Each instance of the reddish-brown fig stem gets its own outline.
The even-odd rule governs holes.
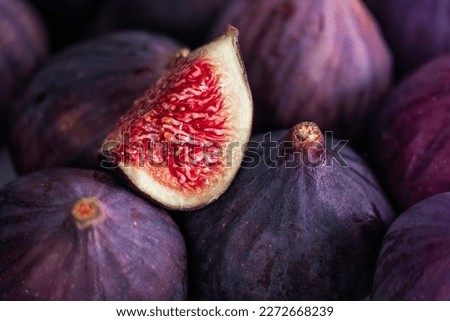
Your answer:
[[[92,197],[93,198],[82,198],[77,201],[74,205],[72,209],[72,215],[75,220],[77,227],[81,228],[85,228],[93,224],[103,218],[103,211],[101,207],[100,203],[97,199]]]
[[[284,138],[284,142],[286,142],[285,152],[290,153],[294,153],[296,152],[301,153],[311,161],[322,159],[325,152],[324,136],[319,128],[316,123],[310,122],[302,122],[290,129]]]

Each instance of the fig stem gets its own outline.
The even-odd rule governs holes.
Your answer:
[[[324,137],[318,125],[313,122],[303,122],[296,125],[288,131],[283,141],[287,143],[285,147],[285,153],[302,153],[303,157],[307,157],[311,161],[322,159],[324,155],[325,151],[324,141]]]
[[[97,198],[92,197],[87,198],[82,198],[77,201],[72,208],[72,216],[75,220],[77,227],[81,228],[85,228],[92,225],[103,217],[103,211],[100,205],[100,203]]]

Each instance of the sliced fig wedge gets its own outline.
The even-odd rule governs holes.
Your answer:
[[[205,206],[219,197],[229,186],[240,166],[243,157],[244,147],[250,137],[253,112],[252,98],[238,44],[238,30],[230,25],[223,33],[211,42],[192,52],[181,50],[174,59],[170,68],[141,98],[137,100],[127,114],[123,116],[114,130],[105,140],[101,153],[108,158],[102,162],[102,167],[119,169],[129,184],[147,197],[167,208],[181,210],[188,210]]]

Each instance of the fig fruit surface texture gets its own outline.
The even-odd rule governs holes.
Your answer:
[[[401,214],[389,229],[385,237],[380,257],[377,264],[372,295],[372,300],[450,300],[450,193],[441,193],[428,198],[410,208]]]
[[[130,185],[149,198],[168,208],[180,210],[186,210],[201,207],[215,200],[226,190],[240,166],[245,145],[250,135],[253,109],[251,95],[240,55],[237,41],[238,30],[230,26],[220,36],[210,43],[190,53],[184,50],[180,52],[172,67],[139,99],[106,139],[101,151],[108,159],[102,163],[102,167],[119,169]]]
[[[0,122],[3,127],[3,120],[7,113],[7,109],[19,95],[29,81],[32,75],[47,56],[47,36],[45,28],[41,20],[33,8],[21,0],[0,0],[0,71],[1,75],[0,98]]]
[[[193,299],[216,300],[352,300],[361,299],[369,293],[376,262],[384,233],[394,218],[394,214],[370,170],[350,148],[345,146],[334,148],[336,140],[326,139],[314,123],[301,123],[286,134],[278,132],[271,136],[252,137],[242,168],[226,193],[211,205],[184,215],[184,228],[188,250],[192,295]]]
[[[407,78],[394,89],[383,106],[373,129],[371,147],[372,153],[371,157],[389,191],[398,207],[402,211],[424,199],[435,194],[450,191],[450,88],[447,84],[450,80],[450,55],[432,61]]]
[[[77,169],[51,169],[24,176],[0,189],[0,299],[5,300],[181,300],[186,298],[186,257],[184,240],[178,228],[166,212],[155,207],[116,183],[114,178],[106,173]]]
[[[387,41],[392,49],[398,70],[400,74],[404,74],[413,70],[441,55],[450,53],[450,0],[418,0],[414,1],[402,0],[391,1],[377,0],[372,0],[370,4],[375,15],[378,19],[385,35]]]
[[[341,137],[355,142],[361,140],[364,134],[361,127],[373,108],[391,85],[392,60],[390,51],[385,43],[377,24],[363,4],[358,0],[331,1],[327,0],[285,0],[281,1],[265,0],[244,0],[232,2],[224,12],[216,26],[214,34],[221,30],[225,24],[232,24],[241,30],[242,53],[255,101],[255,131],[259,132],[280,128],[287,128],[305,120],[315,121],[324,131],[333,130]]]
[[[67,166],[94,168],[99,166],[97,155],[98,147],[122,115],[127,112],[134,100],[141,96],[164,72],[172,57],[181,46],[167,37],[132,31],[108,35],[73,47],[56,56],[43,67],[33,80],[23,97],[14,108],[14,112],[11,117],[11,127],[10,140],[11,152],[18,172],[22,174],[45,168]]]

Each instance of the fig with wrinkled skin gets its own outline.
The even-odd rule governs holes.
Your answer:
[[[245,164],[227,192],[209,207],[184,215],[184,228],[188,250],[192,295],[195,299],[218,300],[352,300],[361,299],[370,292],[373,273],[384,233],[394,218],[394,214],[371,172],[361,159],[348,147],[332,150],[337,142],[329,140],[327,145],[318,127],[311,123],[302,123],[291,129],[283,139],[285,132],[275,134],[278,145],[270,147],[274,142],[259,137],[251,139],[247,153]],[[279,157],[273,157],[278,148]]]
[[[94,26],[95,32],[107,32],[113,30],[136,28],[168,34],[192,46],[197,46],[201,44],[205,41],[205,37],[215,19],[229,1],[230,0],[169,0],[159,1],[137,0],[130,1],[126,0],[108,0],[101,9]]]
[[[450,300],[450,193],[441,193],[428,198],[405,211],[392,225],[386,234],[375,274],[372,300],[424,300],[428,301],[445,300]]]
[[[450,89],[447,84],[450,80],[450,55],[432,61],[404,80],[392,91],[374,123],[371,146],[371,158],[387,188],[398,207],[402,211],[424,199],[435,194],[450,191],[450,168],[449,164],[450,146]]]
[[[45,168],[67,166],[90,168],[96,168],[100,165],[97,156],[98,147],[122,115],[127,112],[133,101],[145,92],[165,71],[169,62],[180,46],[170,38],[141,32],[123,32],[95,39],[68,49],[55,57],[44,66],[34,78],[23,97],[14,108],[11,120],[10,145],[14,162],[19,173],[23,174]]]
[[[4,120],[7,116],[10,106],[23,90],[34,73],[47,56],[47,36],[45,28],[40,18],[33,8],[25,2],[21,0],[0,0],[0,72],[1,76],[0,97],[0,131],[3,135],[4,124]]]
[[[392,49],[395,58],[399,73],[404,74],[412,71],[418,68],[441,55],[450,53],[450,0],[417,0],[413,1],[403,0],[388,1],[384,0],[367,0],[370,5],[382,28],[387,41]]]
[[[178,228],[164,210],[155,207],[122,187],[108,174],[95,171],[75,169],[51,169],[24,176],[0,189],[0,299],[5,300],[181,300],[186,298],[186,257],[184,240]]]
[[[133,106],[120,120],[114,129],[106,138],[100,151],[104,159],[102,167],[116,169],[129,185],[146,197],[169,209],[178,210],[190,210],[204,206],[216,200],[228,187],[239,169],[244,154],[243,147],[248,140],[251,131],[253,110],[252,99],[238,45],[238,30],[229,25],[221,35],[209,43],[191,52],[184,50],[180,51],[171,67]]]
[[[285,0],[281,1],[263,0],[239,0],[232,3],[220,18],[215,28],[215,34],[227,24],[232,24],[241,30],[242,51],[255,101],[255,119],[257,132],[279,128],[288,128],[305,119],[313,120],[324,130],[334,130],[338,136],[351,140],[355,145],[364,138],[363,125],[372,110],[390,87],[392,68],[391,54],[383,39],[377,23],[359,0]]]

